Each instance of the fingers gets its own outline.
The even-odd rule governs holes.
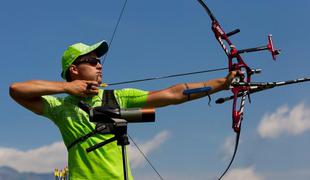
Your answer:
[[[227,90],[230,89],[230,86],[233,80],[238,76],[239,72],[240,71],[230,71],[228,75],[226,77],[226,82],[225,85],[226,83],[225,87],[226,85],[225,89]]]
[[[241,72],[237,71],[231,71],[230,73],[229,71],[228,77],[233,78],[234,78]]]
[[[99,86],[97,82],[93,81],[87,81],[86,84],[86,90],[99,90]]]
[[[88,90],[92,89],[92,84],[87,84],[86,90]]]
[[[67,88],[67,93],[73,95],[81,97],[88,97],[96,95],[99,93],[98,82],[94,81],[76,80],[75,81],[69,82],[69,86]]]
[[[85,94],[88,96],[97,95],[99,93],[98,82],[94,81],[87,81],[85,82],[86,84]]]
[[[96,81],[85,81],[85,82],[87,85],[87,89],[91,89],[95,87],[98,88],[99,86],[98,82]]]

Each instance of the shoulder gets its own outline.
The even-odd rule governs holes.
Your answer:
[[[57,97],[49,95],[44,95],[46,96],[42,96],[42,98],[44,102],[44,104],[51,104],[49,105],[55,104],[59,104],[63,102],[65,100],[63,100],[64,98]]]
[[[48,95],[44,96],[42,96],[43,104],[44,111],[45,113],[53,111],[62,111],[62,110],[71,108],[71,106],[76,106],[78,102],[78,101],[76,98],[69,96],[60,97]]]
[[[149,92],[150,91],[140,90],[142,89],[128,88],[123,88],[125,89],[120,89],[114,90],[114,94],[117,96],[139,96],[143,95],[144,96],[148,94]]]
[[[128,88],[124,88],[126,89],[122,89],[114,90],[114,94],[119,104],[122,108],[129,108],[142,107],[145,105],[149,91],[139,90],[141,89]]]

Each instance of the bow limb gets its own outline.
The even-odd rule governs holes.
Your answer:
[[[218,180],[221,180],[228,171],[229,170],[231,165],[232,165],[232,163],[234,160],[236,153],[238,149],[238,147],[240,136],[240,130],[237,134],[236,132],[236,137],[234,150],[233,155],[231,159],[229,164],[225,170],[221,175]]]

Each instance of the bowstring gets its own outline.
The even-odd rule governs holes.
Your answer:
[[[115,27],[112,34],[109,44],[109,49],[110,49],[116,33],[119,26],[119,25],[124,13],[126,5],[127,5],[127,1],[129,0],[125,0],[124,5],[123,3],[122,9],[119,16]],[[102,62],[102,66],[104,64],[107,58],[109,50],[105,55]]]
[[[151,167],[156,173],[161,180],[165,180],[163,178],[153,165],[150,161],[148,157],[146,155],[139,147],[131,137],[128,133],[128,136],[135,146],[143,156],[148,163]]]

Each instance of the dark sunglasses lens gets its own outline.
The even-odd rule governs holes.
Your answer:
[[[76,65],[77,65],[85,63],[87,63],[93,66],[97,65],[98,63],[101,64],[101,63],[100,59],[94,58],[89,58],[91,59],[86,59],[72,63]]]
[[[92,58],[87,61],[87,62],[92,65],[97,65],[98,63],[101,64],[101,63],[100,59],[99,59]]]

